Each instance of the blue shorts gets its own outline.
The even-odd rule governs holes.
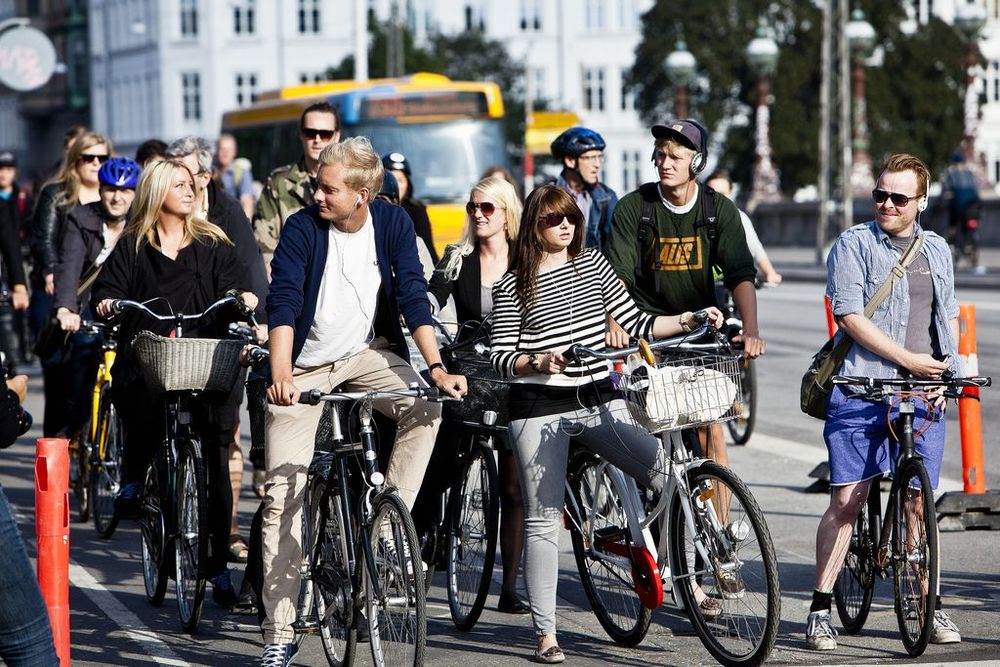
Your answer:
[[[828,416],[823,430],[828,452],[831,485],[847,485],[878,477],[889,471],[894,471],[898,446],[890,437],[886,404],[860,399],[848,399],[845,388],[839,385],[833,387],[828,404]],[[945,419],[942,411],[937,411],[935,420],[927,424],[927,407],[920,401],[915,404],[914,429],[927,430],[915,438],[915,450],[922,458],[933,488],[937,488],[945,444]],[[898,408],[894,407],[891,416],[894,420],[898,415]]]

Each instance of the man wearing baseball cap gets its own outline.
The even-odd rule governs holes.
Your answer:
[[[659,181],[645,184],[621,199],[614,213],[610,237],[604,248],[605,254],[641,310],[658,315],[692,311],[716,305],[714,268],[718,268],[742,316],[744,325],[742,340],[747,356],[755,358],[764,352],[765,344],[758,331],[755,280],[756,271],[737,208],[733,202],[698,183],[696,178],[704,170],[707,160],[708,134],[702,125],[695,120],[685,119],[654,126],[651,131],[656,143],[652,157]],[[728,459],[721,427],[716,424],[706,448],[708,454],[724,465]],[[609,344],[625,344],[614,329],[609,335]]]

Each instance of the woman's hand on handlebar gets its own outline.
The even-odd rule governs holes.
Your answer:
[[[57,310],[56,316],[62,330],[68,332],[74,332],[78,331],[81,325],[81,319],[79,314],[72,312],[65,308],[61,308]]]
[[[107,298],[98,303],[96,309],[97,313],[101,318],[106,319],[110,318],[114,313],[114,307],[115,299]]]
[[[279,379],[275,378],[272,384],[267,390],[268,401],[274,405],[287,406],[293,405],[297,403],[301,392],[296,386],[292,378],[288,377]]]
[[[238,295],[238,297],[245,306],[247,310],[251,312],[255,310],[259,302],[258,298],[253,292],[243,292]]]
[[[703,313],[706,321],[717,329],[720,328],[724,321],[724,317],[722,313],[718,308],[713,306],[704,309],[698,312],[699,316]],[[700,317],[695,318],[693,313],[692,318],[696,322],[700,320]]]

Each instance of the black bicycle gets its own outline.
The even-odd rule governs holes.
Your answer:
[[[914,439],[916,401],[934,402],[935,390],[942,388],[945,397],[959,398],[963,387],[987,387],[991,385],[990,377],[945,378],[937,380],[899,379],[884,379],[850,376],[834,376],[832,384],[853,386],[852,398],[888,402],[887,415],[898,406],[898,416],[892,423],[892,433],[899,446],[895,469],[884,514],[877,479],[870,484],[868,499],[855,522],[844,566],[835,584],[834,595],[839,616],[846,632],[855,634],[861,631],[869,614],[876,576],[884,579],[891,568],[893,576],[895,612],[905,648],[912,657],[924,653],[930,637],[938,593],[940,566],[936,510],[930,481],[921,456],[915,452]]]

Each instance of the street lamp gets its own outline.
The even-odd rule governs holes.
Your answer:
[[[978,120],[978,97],[975,85],[978,63],[978,53],[977,38],[987,19],[985,9],[977,2],[968,0],[964,4],[960,4],[957,8],[954,22],[956,27],[966,38],[965,68],[964,115],[964,150],[967,164],[972,165],[978,164],[975,152],[975,144]]]
[[[696,61],[692,53],[688,51],[683,38],[679,38],[675,46],[675,50],[670,53],[665,60],[664,64],[668,77],[675,87],[675,116],[680,119],[688,117],[688,87],[694,76],[696,68]]]
[[[752,207],[763,201],[774,201],[780,199],[779,178],[771,159],[771,149],[769,139],[770,78],[776,71],[779,53],[777,45],[766,23],[762,18],[758,24],[755,38],[749,43],[746,53],[748,64],[752,72],[757,75],[756,92],[756,121],[755,154],[752,176],[752,186],[748,206]]]
[[[871,24],[865,20],[863,11],[859,8],[855,8],[845,29],[853,66],[853,115],[852,138],[852,158],[850,184],[854,197],[861,198],[867,197],[874,187],[872,168],[872,159],[869,152],[869,140],[866,113],[865,74],[865,61],[871,57],[876,41],[876,33]]]

